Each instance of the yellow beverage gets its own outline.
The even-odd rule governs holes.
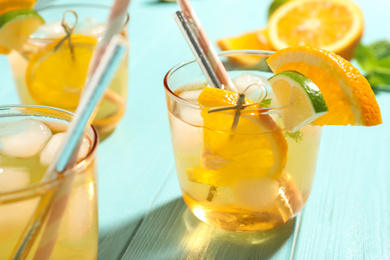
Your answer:
[[[21,50],[12,52],[8,55],[19,98],[23,104],[35,104],[56,107],[74,112],[77,106],[86,78],[93,53],[105,29],[105,19],[109,11],[109,7],[89,5],[57,6],[35,10],[46,21],[28,40]],[[102,100],[93,123],[100,136],[110,133],[124,116],[127,96],[128,74],[128,58],[125,58],[120,66]],[[74,30],[71,36],[71,44],[67,40],[58,47],[58,43],[67,35],[61,24],[61,20],[66,11],[65,20],[70,28],[76,23]],[[126,21],[124,21],[123,36],[127,38],[126,29]],[[77,15],[77,24],[75,20],[75,15],[68,10],[74,11]]]
[[[0,181],[0,259],[18,259],[22,256],[32,260],[38,248],[47,225],[49,213],[40,222],[36,222],[35,214],[39,214],[49,208],[47,201],[53,198],[60,183],[68,180],[74,174],[74,178],[67,205],[62,218],[57,239],[51,255],[51,259],[97,259],[98,228],[96,182],[96,152],[98,140],[94,129],[89,128],[83,142],[78,158],[78,164],[66,172],[62,180],[58,176],[44,180],[42,179],[58,143],[57,138],[63,135],[72,116],[65,111],[43,107],[10,107],[0,112],[0,141],[2,145],[0,153],[0,167],[2,174]],[[30,223],[37,223],[37,232],[29,239],[22,239],[32,227]],[[21,249],[22,241],[27,243],[26,249]]]
[[[172,142],[178,178],[184,201],[193,213],[202,221],[224,229],[243,232],[259,231],[271,229],[288,221],[301,211],[309,196],[314,178],[321,133],[321,127],[308,125],[293,133],[286,130],[280,115],[281,111],[289,107],[275,107],[272,91],[267,85],[266,79],[273,75],[260,62],[258,67],[246,67],[235,62],[230,55],[237,55],[245,57],[245,53],[223,54],[221,57],[233,81],[244,88],[255,82],[267,95],[267,107],[244,110],[241,115],[236,128],[232,129],[234,110],[229,110],[210,113],[198,102],[198,96],[207,85],[197,64],[193,62],[174,67],[165,78],[166,95]],[[259,60],[268,56],[265,52],[251,53],[251,57],[258,54]]]

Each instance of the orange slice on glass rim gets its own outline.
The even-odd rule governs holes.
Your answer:
[[[370,85],[366,79],[353,65],[343,58],[329,51],[303,46],[291,47],[278,51],[266,60],[274,74],[291,70],[296,71],[304,75],[314,82],[320,90],[328,106],[329,112],[315,120],[312,124],[319,125],[353,125],[370,126],[377,125],[382,123],[380,109]]]
[[[72,41],[74,54],[72,54],[68,41],[65,41],[60,48],[56,51],[54,49],[57,43],[50,44],[43,49],[32,55],[29,61],[26,73],[26,85],[31,96],[37,104],[57,107],[68,110],[73,110],[77,107],[87,74],[93,51],[97,42],[96,39],[82,35],[72,35]]]
[[[280,6],[271,16],[268,22],[268,33],[270,42],[275,50],[280,50],[287,47],[292,46],[304,45],[328,50],[336,53],[349,60],[353,57],[355,47],[359,42],[363,32],[364,24],[363,14],[359,7],[353,2],[349,0],[301,0],[297,1],[290,1]]]
[[[187,170],[188,178],[193,181],[213,186],[227,186],[243,179],[259,178],[267,176],[276,179],[282,172],[287,161],[287,143],[281,130],[270,116],[256,111],[247,112],[243,111],[236,128],[231,130],[234,117],[234,110],[221,112],[207,113],[213,107],[235,105],[238,99],[238,94],[225,90],[206,87],[201,93],[198,98],[199,105],[203,106],[202,116],[204,120],[203,141],[203,151],[201,157],[201,164],[199,168]],[[255,104],[247,109],[261,108]],[[254,103],[247,99],[246,99],[246,103]]]

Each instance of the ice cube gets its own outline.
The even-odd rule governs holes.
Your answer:
[[[32,38],[44,39],[45,38],[58,38],[63,37],[67,34],[61,24],[61,21],[54,21],[56,22],[46,23],[42,25],[32,34]]]
[[[1,167],[0,170],[0,192],[7,192],[12,190],[16,190],[25,187],[30,181],[30,173],[22,168],[8,167]]]
[[[66,36],[66,33],[63,26],[61,25],[61,21],[56,21],[54,22],[47,23],[41,26],[33,33],[32,37],[37,39],[52,38],[60,38]],[[92,35],[98,35],[102,33],[105,29],[105,24],[100,23],[96,20],[91,18],[87,18],[83,21],[79,21],[74,30],[73,34]],[[73,25],[74,21],[70,18],[66,20],[71,28]]]
[[[41,164],[45,165],[49,165],[53,160],[58,150],[64,139],[66,134],[64,133],[58,133],[54,135],[53,135],[41,152],[40,156],[40,160]],[[87,154],[90,148],[90,141],[85,137],[84,137],[81,144],[77,157],[77,161],[78,161],[84,158]]]
[[[169,114],[169,117],[171,129],[173,146],[174,146],[176,150],[186,154],[198,154],[201,152],[199,150],[202,143],[202,131],[203,119],[200,112],[199,107],[196,105],[193,107],[185,105],[181,105],[178,103],[174,112],[176,116]],[[184,91],[179,94],[179,96],[191,102],[192,103],[197,104],[197,98],[202,90],[191,90],[189,91]]]
[[[240,181],[235,184],[231,189],[237,205],[241,205],[249,208],[257,210],[265,207],[271,207],[278,195],[279,191],[279,185],[277,181],[272,179],[268,177],[262,177],[264,178],[250,179],[251,180],[245,179]]]
[[[203,119],[201,115],[198,105],[193,107],[184,105],[179,105],[181,106],[177,106],[177,111],[179,118],[188,123],[199,126],[203,124]],[[197,99],[202,90],[191,90],[189,91],[184,91],[179,94],[179,98],[180,97],[194,104],[198,104]]]
[[[203,132],[201,127],[196,127],[190,124],[186,123],[169,113],[169,118],[171,131],[172,143],[176,153],[184,154],[189,155],[199,155],[201,147],[202,141],[202,134]]]
[[[252,100],[255,102],[259,102],[263,100],[265,98],[272,98],[270,95],[272,92],[268,86],[267,77],[261,75],[257,75],[248,73],[243,73],[233,80],[233,82],[235,86],[238,90],[240,92],[244,92],[247,98]],[[269,94],[266,97],[265,94]]]
[[[96,20],[92,18],[86,18],[85,20],[79,23],[76,27],[74,31],[74,33],[78,34],[87,35],[97,35],[102,34],[106,27],[105,24],[100,23]]]
[[[191,90],[189,91],[184,91],[179,94],[179,98],[180,97],[192,103],[197,104],[199,104],[198,103],[197,99],[200,94],[203,91],[201,90]]]
[[[33,156],[39,153],[43,147],[52,135],[51,131],[46,125],[39,121],[32,119],[24,119],[19,121],[13,122],[0,129],[0,153],[1,153],[7,156],[21,158],[28,158]]]

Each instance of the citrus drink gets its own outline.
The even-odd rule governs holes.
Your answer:
[[[23,46],[11,52],[8,56],[20,101],[25,104],[35,104],[56,107],[74,112],[76,108],[86,80],[93,53],[105,29],[105,21],[101,21],[96,18],[105,19],[109,12],[109,7],[89,5],[62,6],[57,6],[42,8],[36,11],[45,22],[25,41]],[[125,58],[115,75],[99,106],[93,123],[101,136],[111,132],[123,117],[125,110],[127,94],[128,72],[128,59]],[[74,29],[70,37],[71,41],[66,40],[60,44],[66,35],[65,28],[61,25],[63,14],[66,23]],[[126,21],[124,21],[122,34],[126,37]],[[77,21],[75,15],[68,10],[74,11],[77,15]]]
[[[272,89],[266,81],[274,74],[267,72],[267,67],[261,68],[246,67],[232,59],[232,55],[244,59],[246,55],[252,57],[257,55],[257,59],[266,59],[269,55],[263,52],[244,53],[224,53],[221,57],[236,87],[243,90],[250,86],[245,93],[254,100],[264,94],[259,105],[254,103],[243,110],[236,126],[232,127],[235,115],[234,110],[228,110],[209,112],[214,109],[234,105],[238,95],[224,90],[209,88],[196,63],[192,62],[173,68],[164,79],[172,142],[178,178],[185,203],[198,218],[205,222],[224,229],[243,232],[259,231],[271,229],[288,221],[299,213],[307,201],[313,182],[320,142],[321,130],[319,126],[307,125],[294,132],[289,131],[284,125],[282,118],[283,111],[292,108],[284,104],[277,104]]]
[[[52,259],[97,259],[98,228],[96,183],[95,179],[96,163],[97,135],[93,128],[89,128],[83,140],[77,159],[78,164],[66,171],[63,178],[56,176],[46,177],[45,172],[60,144],[72,116],[65,111],[43,107],[29,106],[31,107],[15,107],[1,108],[0,117],[0,168],[1,172],[0,181],[0,259],[33,259],[39,246],[48,222],[50,203],[61,182],[66,182],[74,175],[73,181],[67,205],[63,215],[57,238],[51,255]],[[28,230],[32,230],[32,223],[37,223],[36,233],[29,239],[25,239]],[[37,222],[37,215],[48,213],[42,220]],[[26,242],[27,247],[23,249],[22,242]]]

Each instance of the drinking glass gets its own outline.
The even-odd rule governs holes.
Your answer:
[[[266,81],[273,75],[266,63],[266,59],[273,53],[265,51],[238,51],[220,53],[220,57],[231,79],[244,90],[248,97],[250,91],[254,101],[259,102],[261,107],[253,108],[249,107],[242,110],[236,128],[232,127],[235,115],[234,109],[208,113],[209,107],[199,105],[197,99],[200,93],[207,85],[207,80],[196,61],[183,62],[169,70],[164,79],[168,115],[177,174],[184,201],[195,216],[207,223],[224,229],[242,232],[263,231],[281,225],[294,217],[301,211],[307,200],[311,190],[316,167],[317,157],[320,143],[321,127],[308,125],[295,132],[290,132],[285,129],[281,117],[282,111],[293,108],[287,104],[276,105],[271,88]]]
[[[94,127],[87,128],[84,140],[89,144],[83,155],[77,163],[62,174],[43,178],[47,165],[52,157],[53,149],[48,149],[52,140],[66,130],[72,117],[71,113],[59,109],[41,106],[1,106],[0,111],[0,141],[1,145],[0,160],[0,259],[32,259],[39,248],[44,249],[43,237],[47,238],[52,236],[58,239],[49,241],[55,242],[50,259],[97,259],[98,227],[96,177],[98,137]],[[31,126],[18,128],[18,130],[25,131],[23,136],[17,136],[21,133],[15,132],[17,138],[10,136],[10,126],[15,127],[15,121],[24,124],[33,120],[43,123],[50,129],[53,135],[41,150],[37,154],[26,157],[25,152],[32,149],[30,144],[41,137],[33,136],[34,130]],[[68,198],[65,210],[54,210],[55,202],[51,203],[60,185],[72,179],[70,193],[59,198]],[[49,215],[58,220],[63,219],[58,229],[49,228],[54,226],[48,225]],[[11,140],[18,142],[18,148],[12,148]],[[58,236],[53,235],[54,230],[58,230]],[[21,153],[23,155],[14,155],[9,152]],[[50,235],[43,235],[45,231]]]
[[[51,5],[39,7],[36,11],[46,22],[35,32],[31,35],[21,50],[11,52],[8,56],[16,87],[21,103],[26,104],[35,104],[56,107],[74,112],[77,106],[87,75],[89,63],[96,45],[102,37],[110,10],[109,6],[90,4],[71,4],[67,5]],[[126,104],[128,79],[128,57],[126,56],[115,75],[99,106],[96,116],[93,122],[100,136],[112,132],[123,116]],[[63,20],[69,28],[74,28],[71,37],[71,43],[67,40],[59,44],[66,34],[64,28],[61,24]],[[127,27],[128,19],[123,24],[122,34],[127,40]]]

